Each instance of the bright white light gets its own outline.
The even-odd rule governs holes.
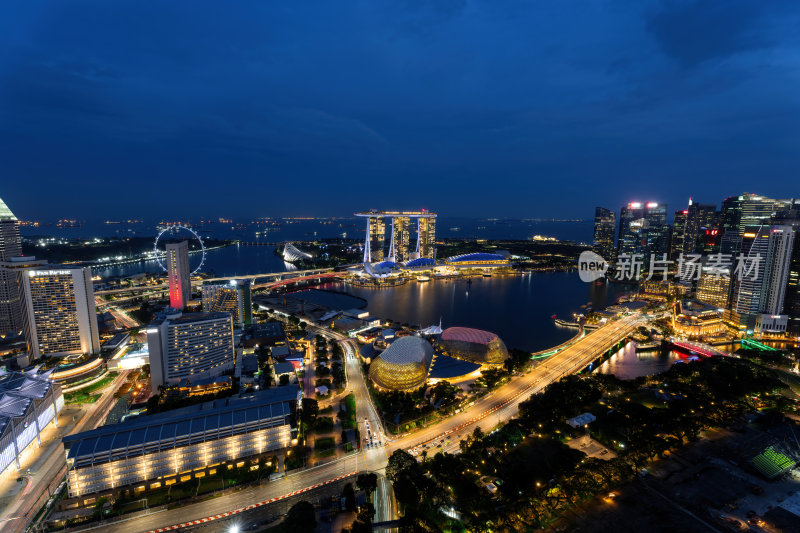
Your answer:
[[[229,530],[229,533],[239,533],[240,529],[238,525],[236,524],[232,524]]]

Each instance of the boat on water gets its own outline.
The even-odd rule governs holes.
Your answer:
[[[431,280],[431,279],[429,276],[425,275],[420,275],[416,277],[416,280],[419,282],[427,282]]]
[[[482,277],[492,277],[492,274],[488,272],[483,272],[482,275]]]

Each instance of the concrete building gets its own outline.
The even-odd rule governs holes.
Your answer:
[[[241,326],[252,324],[252,311],[251,280],[231,280],[229,281],[206,282],[201,286],[203,311],[208,312],[226,312],[231,314],[234,324]]]
[[[678,259],[684,248],[684,242],[686,234],[686,223],[687,221],[688,209],[674,211],[673,229],[670,247],[670,259],[674,261]]]
[[[11,464],[20,469],[20,455],[35,441],[41,444],[41,432],[52,423],[57,424],[57,416],[64,406],[64,399],[59,385],[50,381],[47,377],[26,373],[10,372],[0,376],[0,473],[4,473]]]
[[[615,256],[614,252],[615,250],[614,245],[616,225],[616,216],[614,211],[601,207],[595,207],[594,230],[594,251],[602,257],[608,262],[612,262]]]
[[[102,495],[114,496],[124,489],[137,493],[148,489],[154,489],[214,474],[220,469],[258,465],[257,459],[290,446],[292,438],[291,420],[302,394],[297,386],[287,386],[205,403],[148,416],[143,416],[64,437],[67,467],[68,495],[74,505],[91,505]]]
[[[410,241],[410,218],[405,216],[400,216],[391,218],[391,241],[390,246],[389,259],[394,262],[405,262],[410,259],[411,251],[409,247]]]
[[[47,265],[31,269],[25,269],[22,277],[23,317],[24,327],[29,353],[34,360],[43,356],[75,354],[91,354],[99,352],[100,345],[91,269],[87,267],[60,265]]]
[[[160,386],[177,383],[188,378],[193,380],[217,376],[235,368],[235,356],[232,319],[229,313],[211,312],[209,313],[177,313],[160,318],[148,325],[146,331],[147,335],[152,384],[154,389]]]
[[[190,272],[188,250],[188,241],[184,241],[177,243],[168,243],[166,246],[166,253],[168,276],[170,299],[170,306],[179,310],[183,310],[191,298],[191,287]]]
[[[0,267],[0,334],[4,334],[9,332],[18,333],[23,329],[22,309],[18,284],[15,276]],[[8,262],[14,257],[22,256],[19,223],[17,218],[4,202],[0,198],[0,262]]]

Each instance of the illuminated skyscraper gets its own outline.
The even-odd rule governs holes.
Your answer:
[[[369,217],[371,242],[370,246],[371,250],[371,254],[372,261],[376,262],[383,261],[385,254],[384,248],[385,244],[385,219],[382,217]]]
[[[670,229],[666,222],[666,205],[653,202],[632,202],[621,208],[620,217],[618,248],[618,254],[641,255],[647,269],[650,254],[657,254],[659,257],[669,251],[669,243]]]
[[[594,230],[594,251],[602,257],[608,262],[614,261],[614,245],[616,222],[616,216],[614,211],[601,207],[595,207]]]
[[[682,252],[686,254],[704,253],[706,232],[716,228],[717,219],[716,206],[711,204],[702,204],[694,203],[690,198],[686,216],[685,229]]]
[[[409,244],[410,240],[409,230],[410,226],[410,217],[399,216],[397,217],[392,217],[392,248],[395,262],[404,262],[408,260],[410,256]],[[390,257],[392,255],[390,250]]]
[[[743,235],[747,226],[754,226],[767,223],[774,211],[787,207],[784,202],[749,193],[745,193],[738,196],[729,197],[723,201],[720,216],[720,228],[722,232],[720,251],[726,254],[735,254],[746,251],[742,246]]]
[[[22,277],[23,319],[29,353],[34,360],[47,355],[94,353],[99,352],[100,346],[93,285],[90,268],[61,265],[51,265],[25,271]]]
[[[191,287],[188,248],[188,241],[183,241],[178,243],[168,243],[166,246],[166,254],[170,299],[170,306],[182,311],[191,298]]]
[[[701,302],[724,310],[728,305],[731,282],[730,272],[713,272],[704,267],[697,285],[696,299]]]
[[[206,282],[201,286],[203,311],[208,312],[227,312],[231,314],[234,324],[241,325],[252,325],[252,309],[251,286],[250,280],[232,280],[230,281]]]
[[[741,325],[749,331],[756,329],[766,332],[775,328],[785,332],[789,317],[783,315],[784,301],[789,283],[794,241],[794,228],[790,225],[760,225],[746,227],[742,238],[742,253],[748,257],[753,268],[751,272],[742,272],[737,276],[735,294],[735,311],[740,315]],[[759,324],[768,324],[760,328]]]
[[[158,319],[146,327],[153,388],[167,384],[176,383],[185,379],[195,380],[220,375],[227,370],[233,369],[235,360],[233,332],[231,314],[222,312],[211,312],[207,313],[178,313]]]
[[[418,238],[417,247],[418,257],[421,257],[435,259],[435,236],[436,220],[435,215],[431,216],[422,216],[418,218]]]
[[[17,333],[22,330],[23,326],[19,287],[13,274],[0,269],[0,334],[11,332]],[[13,258],[22,255],[20,239],[19,220],[0,198],[0,261],[9,261]]]
[[[673,260],[677,260],[684,248],[684,242],[686,235],[686,226],[688,210],[684,209],[675,211],[674,216],[673,228],[670,249],[670,258]]]

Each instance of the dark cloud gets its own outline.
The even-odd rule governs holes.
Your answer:
[[[690,196],[709,202],[747,189],[779,196],[797,195],[784,178],[800,172],[797,146],[800,99],[796,90],[797,24],[800,7],[791,2],[620,2],[613,0],[576,4],[562,1],[414,0],[393,3],[308,1],[277,4],[253,0],[224,4],[200,0],[155,4],[129,0],[7,2],[0,18],[0,195],[26,216],[126,213],[133,215],[214,215],[234,201],[241,216],[294,214],[300,197],[303,213],[340,214],[384,202],[386,207],[424,205],[455,215],[586,216],[597,202],[615,207],[637,195],[677,205]],[[188,189],[210,192],[176,204]],[[37,183],[36,202],[31,202],[30,182]]]
[[[722,60],[736,54],[763,49],[775,45],[777,36],[771,34],[764,24],[772,15],[783,12],[786,1],[764,2],[745,0],[689,0],[665,1],[651,14],[646,27],[653,35],[662,51],[686,67],[692,67],[710,60]]]

